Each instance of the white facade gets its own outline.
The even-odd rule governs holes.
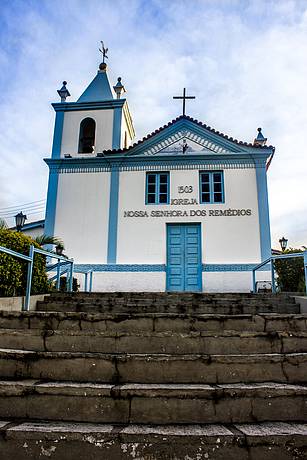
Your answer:
[[[108,235],[108,219],[109,199],[110,173],[106,172],[102,173],[85,173],[59,174],[54,234],[59,237],[64,241],[66,253],[72,254],[77,263],[106,263],[107,257],[107,248],[106,243]]]
[[[266,163],[273,150],[258,144],[239,143],[186,116],[182,116],[137,144],[131,145],[134,133],[127,102],[121,99],[101,100],[99,94],[111,94],[111,88],[100,88],[101,81],[96,77],[89,87],[91,91],[87,101],[87,89],[77,103],[53,104],[57,113],[52,158],[46,161],[50,168],[46,223],[47,231],[63,239],[67,254],[75,260],[76,268],[83,271],[94,270],[93,290],[128,291],[201,290],[206,292],[221,291],[251,291],[251,267],[270,256],[270,235],[266,175]],[[80,125],[85,118],[94,119],[96,126],[94,150],[90,153],[80,153]],[[269,273],[259,271],[258,280],[269,279]],[[150,204],[150,186],[157,202]],[[163,186],[167,193],[167,203],[162,196]],[[104,85],[109,84],[106,75],[101,76]],[[97,92],[97,101],[93,99],[93,89]],[[182,150],[182,142],[186,143],[188,150]],[[222,186],[222,195],[214,194]],[[147,184],[156,180],[154,188]],[[209,189],[210,201],[204,191]]]
[[[138,263],[147,264],[166,264],[166,223],[173,223],[198,222],[202,227],[202,263],[218,264],[233,263],[253,263],[260,260],[260,238],[256,178],[254,169],[229,169],[224,171],[225,193],[226,200],[224,204],[190,205],[145,205],[145,171],[129,171],[120,173],[119,192],[118,242],[118,263],[123,264],[135,263],[136,251],[138,255]],[[172,170],[170,176],[170,195],[173,200],[194,199],[199,203],[199,169],[195,170]],[[230,209],[251,209],[251,215],[239,216],[209,216],[210,211]],[[158,210],[187,211],[189,217],[151,217],[152,210],[157,215]],[[148,212],[149,218],[135,217],[125,217],[125,213],[130,210]],[[184,185],[193,187],[193,193],[178,193],[178,187]],[[206,216],[200,215],[206,210]],[[138,241],[137,248],[134,241]]]

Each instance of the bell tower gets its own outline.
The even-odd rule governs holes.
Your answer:
[[[52,104],[56,114],[52,153],[52,158],[78,158],[96,156],[106,150],[126,148],[132,144],[135,134],[132,120],[126,99],[122,98],[125,89],[119,76],[117,83],[112,88],[109,81],[107,71],[107,65],[104,61],[99,66],[97,74],[76,102],[66,102],[66,98],[70,96],[66,80],[58,93],[61,98],[61,102]]]
[[[56,113],[51,158],[45,160],[49,167],[49,176],[45,223],[45,231],[47,235],[64,234],[66,230],[62,228],[65,220],[61,214],[65,208],[70,191],[77,193],[82,186],[89,197],[92,184],[88,175],[66,175],[61,173],[65,168],[73,163],[84,169],[89,162],[95,162],[98,157],[103,157],[105,151],[127,148],[133,143],[135,132],[127,101],[122,96],[125,90],[120,77],[114,87],[110,85],[105,61],[107,51],[102,44],[103,62],[100,64],[96,75],[76,102],[66,102],[70,95],[66,80],[58,91],[61,101],[52,105]]]

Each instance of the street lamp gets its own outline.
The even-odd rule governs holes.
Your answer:
[[[285,251],[287,247],[288,239],[285,238],[285,237],[281,237],[283,238],[279,239],[279,242],[283,253]]]
[[[16,228],[17,231],[20,232],[25,223],[25,221],[27,218],[28,217],[21,212],[15,216]]]

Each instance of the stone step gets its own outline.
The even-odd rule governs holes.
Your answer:
[[[141,353],[194,354],[223,354],[276,353],[298,353],[307,352],[307,332],[255,332],[225,331],[221,332],[211,331],[177,332],[164,331],[160,332],[131,331],[121,332],[112,331],[64,330],[56,330],[22,329],[18,330],[8,329],[0,329],[0,348],[57,352],[114,353]]]
[[[0,418],[49,420],[104,423],[189,424],[220,423],[243,423],[267,421],[305,421],[307,417],[307,386],[289,385],[267,382],[260,384],[236,384],[200,385],[133,384],[117,385],[66,382],[43,382],[30,380],[0,381]]]
[[[205,460],[277,460],[302,460],[306,458],[307,432],[307,425],[300,423],[268,422],[244,424],[231,424],[226,426],[221,424],[199,425],[162,425],[155,426],[134,424],[121,426],[108,424],[51,422],[36,421],[36,422],[10,423],[6,421],[0,422],[0,452],[5,460],[29,460],[49,457],[53,460],[73,460],[80,459],[95,460],[99,459],[106,460]]]
[[[279,331],[298,332],[307,330],[307,315],[300,315],[286,314],[280,315],[272,314],[250,315],[194,314],[154,313],[143,313],[139,314],[119,313],[115,314],[105,313],[96,314],[86,313],[44,312],[14,312],[0,311],[0,328],[9,329],[75,330],[106,331],[114,331],[118,332],[131,331],[154,331],[158,332],[169,331],[185,332],[196,331],[219,331],[230,330],[264,332]]]
[[[40,352],[21,350],[0,349],[0,378],[26,378],[86,382],[84,381],[111,383],[204,383],[214,384],[219,383],[261,382],[270,381],[290,383],[305,383],[307,379],[306,369],[307,353],[269,354],[234,354],[222,355],[188,354],[184,355],[166,354],[114,354],[92,353],[50,352]]]
[[[54,292],[45,297],[45,301],[61,300],[65,302],[68,301],[89,301],[93,302],[97,301],[122,302],[124,303],[128,301],[133,302],[153,302],[169,304],[170,303],[184,304],[188,302],[192,303],[209,302],[217,300],[229,300],[246,301],[256,299],[262,301],[267,301],[282,302],[286,300],[295,303],[294,294],[281,293],[277,294],[269,293],[227,293],[181,292],[90,292],[71,292],[73,293]]]
[[[255,294],[251,292],[202,292],[180,291],[165,292],[151,291],[109,291],[97,292],[99,291],[87,292],[82,291],[78,292],[63,292],[55,291],[45,297],[84,298],[97,298],[95,297],[103,298],[110,297],[124,298],[122,297],[131,298],[149,298],[147,297],[156,298],[175,298],[184,297],[189,299],[192,298],[200,299],[206,297],[233,297],[238,298],[242,297],[247,298],[256,296],[266,298],[272,297],[277,298],[287,297],[295,295],[299,295],[299,293],[288,293],[282,292],[277,294],[272,292],[260,293]]]
[[[268,305],[291,304],[295,305],[295,299],[291,297],[282,297],[278,298],[274,297],[260,297],[258,295],[251,297],[212,297],[204,296],[198,299],[190,298],[183,296],[179,296],[175,298],[167,297],[157,298],[147,297],[136,298],[138,297],[84,297],[80,296],[76,297],[50,296],[45,297],[41,302],[46,304],[50,303],[75,304],[110,306],[125,305],[139,307],[150,307],[157,306],[166,307],[170,306],[177,307],[186,307],[195,308],[198,306],[206,306],[211,305],[215,306],[224,305],[255,305],[264,304]]]
[[[133,302],[114,303],[107,303],[99,302],[95,303],[87,302],[73,302],[51,301],[47,302],[37,301],[36,311],[42,311],[77,312],[100,313],[155,313],[191,313],[235,315],[240,314],[278,313],[283,314],[299,314],[299,305],[287,302],[272,303],[270,302],[261,302],[256,300],[248,303],[229,302],[221,301],[214,303],[199,303],[194,305],[184,304],[160,304],[150,303],[146,304],[142,303],[137,304]]]

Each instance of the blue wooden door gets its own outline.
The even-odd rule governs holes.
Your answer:
[[[202,272],[201,249],[201,237],[200,224],[181,224],[176,225],[171,224],[167,226],[167,285],[166,287],[167,291],[202,291]]]

